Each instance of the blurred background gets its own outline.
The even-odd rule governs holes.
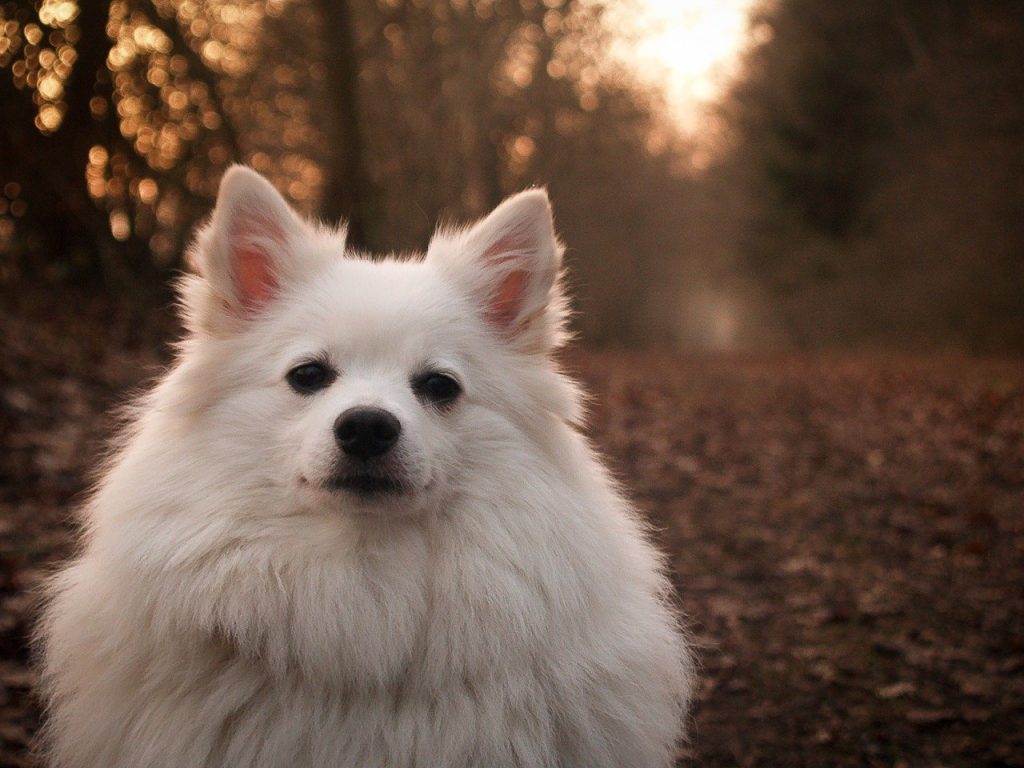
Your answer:
[[[1024,0],[0,0],[0,768],[41,768],[29,749],[40,720],[28,641],[35,611],[33,590],[77,542],[75,518],[117,423],[116,408],[166,370],[179,332],[169,287],[195,224],[208,214],[224,168],[243,161],[263,172],[305,213],[348,222],[352,243],[377,252],[424,250],[436,221],[469,221],[529,184],[548,185],[567,254],[579,343],[562,360],[594,395],[587,431],[648,520],[671,566],[702,664],[689,744],[680,748],[679,766],[875,767],[1024,766]]]
[[[121,301],[144,300],[174,272],[195,222],[209,211],[220,175],[231,162],[246,162],[269,176],[300,210],[350,222],[353,243],[377,251],[422,251],[436,221],[477,218],[511,192],[536,183],[549,186],[566,242],[582,337],[593,344],[639,344],[714,351],[807,350],[837,347],[1003,351],[1024,349],[1024,5],[1017,0],[396,0],[0,0],[0,285],[22,296],[28,285],[92,287]]]

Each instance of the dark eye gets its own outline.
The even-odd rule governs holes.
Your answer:
[[[445,405],[454,401],[461,392],[461,385],[452,377],[443,373],[429,372],[416,377],[413,381],[413,389],[419,397],[438,405]]]
[[[323,389],[330,385],[334,379],[335,375],[333,371],[322,363],[310,362],[298,366],[289,371],[286,378],[292,389],[301,394],[310,394]]]

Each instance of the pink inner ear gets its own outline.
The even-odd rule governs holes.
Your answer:
[[[244,247],[235,252],[235,260],[239,294],[244,308],[251,310],[257,310],[265,306],[277,292],[278,284],[271,267],[269,256],[264,252],[255,248]]]
[[[517,269],[505,275],[491,296],[487,314],[489,320],[500,327],[507,328],[515,321],[521,311],[529,277],[528,273]]]
[[[505,274],[490,297],[487,315],[490,322],[502,328],[510,327],[521,312],[529,280],[529,273],[523,270],[513,270]],[[481,256],[483,260],[492,264],[501,264],[515,259],[530,247],[530,241],[528,235],[520,231],[513,231],[505,234],[490,244]]]
[[[490,244],[480,257],[486,262],[499,263],[508,260],[529,247],[529,238],[522,233],[514,231],[504,235]]]
[[[279,286],[273,263],[274,254],[267,248],[283,248],[287,238],[280,224],[257,210],[245,210],[239,212],[231,231],[231,256],[236,287],[243,308],[248,311],[258,311],[267,305],[277,293]]]

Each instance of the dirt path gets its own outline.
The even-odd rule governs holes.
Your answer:
[[[1024,766],[1024,366],[1021,362],[861,357],[776,361],[681,360],[665,356],[594,353],[568,358],[594,392],[593,435],[657,529],[670,558],[701,654],[703,669],[692,744],[681,756],[681,766]],[[69,547],[68,508],[81,494],[92,458],[114,424],[107,409],[160,367],[152,341],[167,322],[112,314],[101,304],[72,304],[40,313],[0,314],[6,347],[0,359],[0,759],[0,766],[28,766],[23,750],[36,726],[24,638],[31,605],[25,591],[40,579],[43,567]]]
[[[705,670],[690,764],[791,766],[860,765],[953,766],[1024,765],[1024,371],[1019,364],[948,359],[917,360],[841,359],[810,362],[708,362],[604,355],[581,358],[578,365],[599,399],[594,431],[640,502],[660,527],[703,653]]]

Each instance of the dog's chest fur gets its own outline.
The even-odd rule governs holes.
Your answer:
[[[621,713],[604,711],[628,660],[599,647],[616,628],[601,621],[617,601],[598,572],[552,543],[559,541],[537,531],[520,539],[512,529],[495,538],[495,525],[478,525],[469,513],[459,522],[448,520],[373,533],[333,560],[298,551],[228,548],[183,559],[174,571],[147,572],[128,560],[108,576],[112,582],[134,577],[143,588],[121,597],[114,617],[111,604],[92,606],[77,617],[79,632],[104,634],[91,659],[83,646],[74,660],[84,678],[80,704],[95,708],[88,731],[75,738],[77,752],[96,758],[68,765],[162,766],[165,755],[174,754],[177,766],[428,766],[603,765],[613,755],[636,755],[641,744],[611,743],[594,735]],[[203,601],[187,601],[188,594],[205,594]],[[577,549],[585,539],[570,535]],[[532,524],[524,513],[519,525]]]

